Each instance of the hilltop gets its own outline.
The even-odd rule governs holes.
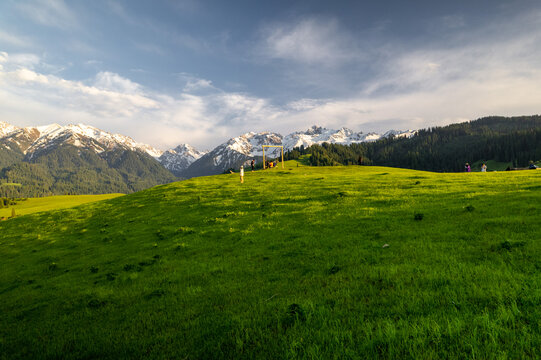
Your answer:
[[[247,172],[245,184],[240,186],[237,174],[204,177],[160,186],[122,197],[63,210],[27,215],[0,223],[0,311],[3,315],[0,337],[3,356],[14,358],[342,358],[358,356],[368,358],[535,358],[541,345],[539,271],[541,267],[538,218],[540,208],[539,171],[441,174],[379,167],[304,167],[288,161],[286,169]]]

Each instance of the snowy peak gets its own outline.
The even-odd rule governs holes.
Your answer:
[[[2,138],[20,129],[20,128],[17,127],[5,122],[0,121],[0,138]]]
[[[226,143],[218,147],[223,147],[221,153],[228,151],[234,151],[247,156],[263,156],[263,145],[282,145],[282,135],[276,133],[266,132],[258,133],[250,132],[231,139]]]
[[[418,132],[415,130],[407,130],[403,131],[393,130],[388,130],[383,136],[383,137],[388,138],[388,137],[409,138],[415,135]]]
[[[94,127],[82,124],[71,124],[66,126],[62,126],[58,124],[52,124],[43,126],[19,128],[13,126],[6,123],[0,123],[0,138],[19,148],[24,154],[29,154],[46,149],[52,146],[57,146],[63,143],[69,144],[90,149],[98,153],[120,147],[124,149],[137,150],[144,152],[155,158],[161,156],[163,152],[148,145],[136,142],[130,137],[119,134],[113,134]]]
[[[347,145],[355,143],[367,142],[379,140],[379,139],[392,136],[399,137],[412,137],[416,132],[411,130],[403,131],[392,130],[382,135],[375,133],[371,133],[355,132],[350,129],[343,127],[338,130],[328,129],[314,125],[309,129],[305,131],[295,132],[284,137],[284,145],[285,149],[290,150],[296,147],[308,147],[314,144],[321,144],[325,142],[330,143],[342,144]]]
[[[261,157],[263,154],[263,145],[282,145],[282,135],[276,133],[266,132],[257,133],[253,132],[249,132],[237,137],[229,139],[228,141],[220,145],[197,160],[186,169],[182,176],[192,177],[213,174],[218,174],[230,168],[237,168],[244,163],[255,157]],[[273,150],[265,153],[270,154],[274,153]]]
[[[158,160],[162,165],[173,173],[173,174],[178,175],[190,165],[195,161],[207,153],[205,152],[199,151],[188,144],[181,144],[174,149],[170,149],[164,152],[158,159]]]
[[[131,150],[137,150],[148,153],[151,156],[156,158],[162,155],[162,151],[154,148],[146,144],[136,142],[130,137],[119,134],[113,134],[94,127],[82,124],[78,124],[76,125],[68,125],[64,127],[65,131],[72,133],[72,134],[90,138],[103,145],[107,149],[112,149],[118,147],[125,148]]]
[[[176,148],[165,151],[168,152],[176,154],[194,158],[195,159],[197,159],[207,153],[207,151],[200,151],[188,144],[181,144],[176,147]]]

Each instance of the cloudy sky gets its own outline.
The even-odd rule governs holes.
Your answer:
[[[414,129],[457,122],[489,115],[539,114],[541,107],[541,4],[537,1],[460,0],[450,1],[419,0],[359,1],[149,0],[92,0],[1,0],[0,5],[0,120],[20,126],[79,123],[86,123],[107,131],[121,133],[163,149],[186,143],[207,149],[247,131],[275,131],[283,134],[307,128],[314,124],[335,128],[345,126],[357,131],[385,131],[391,129]]]

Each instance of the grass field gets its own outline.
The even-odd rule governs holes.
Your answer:
[[[421,359],[454,358],[504,359],[537,358],[541,352],[541,171],[441,174],[377,167],[298,167],[290,161],[284,169],[247,172],[243,186],[235,174],[197,178],[75,208],[33,214],[0,222],[0,358],[158,358],[199,359],[241,358],[294,359],[400,358]]]
[[[0,218],[4,217],[6,218],[11,216],[12,212],[12,208],[14,208],[17,216],[30,214],[38,212],[67,208],[91,202],[99,201],[121,196],[121,194],[106,194],[102,195],[71,195],[53,196],[38,198],[30,198],[23,200],[18,200],[16,205],[13,205],[8,208],[0,208]]]

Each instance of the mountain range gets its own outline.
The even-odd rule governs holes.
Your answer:
[[[35,196],[62,193],[70,193],[133,192],[152,186],[182,178],[219,174],[231,168],[237,168],[246,161],[254,159],[259,162],[262,158],[262,145],[283,145],[285,151],[298,147],[305,147],[326,142],[346,145],[356,143],[375,141],[384,137],[411,137],[416,131],[393,131],[382,134],[355,132],[346,128],[334,130],[316,126],[302,132],[295,132],[285,136],[270,132],[250,132],[231,139],[210,151],[200,151],[187,144],[181,144],[175,148],[163,151],[146,144],[137,142],[128,136],[110,133],[88,125],[80,124],[62,126],[57,124],[44,126],[20,128],[5,122],[0,122],[0,183],[21,183],[23,188],[33,188],[31,195]],[[271,150],[268,155],[272,156],[278,153]]]

